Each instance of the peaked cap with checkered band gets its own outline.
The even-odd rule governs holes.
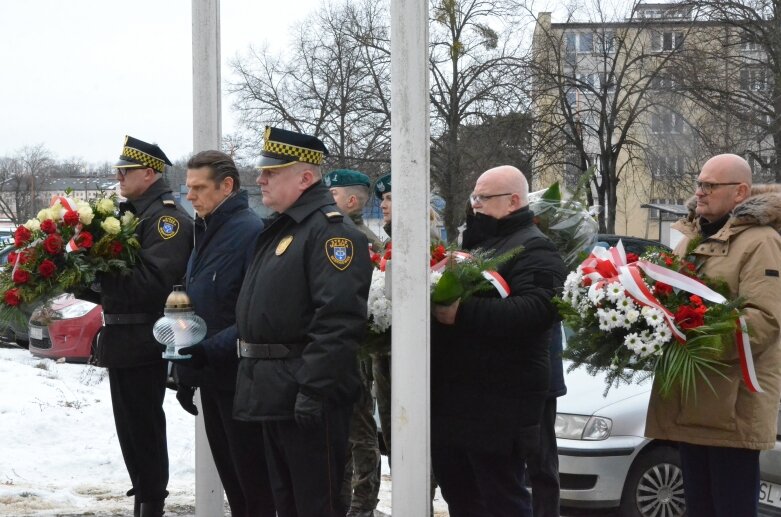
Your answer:
[[[173,165],[157,144],[150,144],[132,137],[126,136],[123,148],[119,160],[114,166],[116,168],[130,168],[149,167],[160,173],[165,173],[165,165]]]
[[[315,137],[278,128],[267,126],[264,135],[264,143],[260,162],[256,168],[272,168],[285,166],[297,162],[302,162],[320,166],[324,160],[329,153],[322,141]]]

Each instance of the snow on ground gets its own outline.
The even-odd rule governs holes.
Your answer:
[[[132,498],[124,496],[130,485],[116,435],[112,414],[108,379],[106,370],[85,365],[69,364],[33,357],[27,350],[0,348],[0,516],[60,516],[64,515],[121,516],[132,512]],[[186,515],[194,512],[194,419],[180,408],[171,391],[165,398],[170,466],[169,496],[166,502],[167,515]],[[390,470],[383,456],[383,479],[378,510],[390,514],[391,496]],[[438,491],[434,509],[438,517],[447,517],[446,507]]]

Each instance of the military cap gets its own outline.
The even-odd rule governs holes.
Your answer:
[[[260,161],[257,169],[282,167],[297,162],[302,162],[320,166],[324,160],[329,153],[322,141],[313,136],[272,127],[266,125],[264,136],[264,143]]]
[[[119,160],[114,166],[116,168],[137,168],[146,167],[151,168],[160,173],[165,172],[165,165],[173,165],[168,158],[158,145],[145,142],[129,136],[125,136],[125,142]]]
[[[374,186],[375,195],[379,198],[382,199],[383,194],[386,193],[391,192],[391,173],[386,174],[377,179]]]
[[[347,169],[337,169],[328,173],[324,179],[324,183],[328,187],[364,186],[370,189],[371,183],[369,177],[361,172]]]

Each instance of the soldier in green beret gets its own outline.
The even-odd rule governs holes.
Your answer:
[[[377,426],[373,416],[374,402],[371,391],[372,377],[372,359],[360,359],[361,380],[363,384],[359,398],[354,406],[351,421],[348,455],[342,492],[342,497],[349,508],[348,517],[367,517],[372,515],[377,504],[380,485],[380,452],[377,433]],[[370,178],[363,173],[347,169],[338,169],[330,172],[324,179],[325,185],[330,188],[337,206],[342,213],[349,217],[366,236],[372,248],[378,253],[382,248],[381,240],[364,224],[362,215],[363,209],[370,196]]]

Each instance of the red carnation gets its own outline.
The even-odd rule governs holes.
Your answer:
[[[4,300],[7,305],[12,306],[16,306],[20,304],[21,300],[20,296],[19,289],[13,288],[5,292],[4,296]]]
[[[51,255],[55,255],[61,252],[63,244],[62,237],[57,234],[51,234],[44,240],[43,245],[44,250]]]
[[[79,247],[88,248],[92,247],[93,243],[93,235],[89,232],[83,231],[77,236],[76,242]]]
[[[26,271],[20,268],[14,271],[12,275],[12,279],[15,284],[24,284],[28,282],[31,275]]]
[[[667,284],[661,282],[657,282],[654,286],[654,291],[657,296],[666,296],[671,294],[673,290],[671,286]]]
[[[44,259],[37,269],[42,278],[49,278],[53,276],[57,268],[54,262],[48,259]]]
[[[638,261],[640,257],[636,254],[632,252],[627,252],[626,255],[627,263],[633,263]]]
[[[121,253],[123,249],[123,245],[118,241],[113,241],[110,245],[110,252],[113,256],[117,256]]]
[[[432,266],[440,262],[446,258],[446,251],[444,245],[438,245],[432,250],[430,264]]]
[[[50,219],[46,219],[41,223],[40,228],[44,233],[51,234],[55,233],[57,230],[57,226],[55,222]]]
[[[702,306],[703,304],[702,298],[697,295],[692,295],[688,298],[691,302],[691,303],[697,306]]]
[[[71,210],[67,210],[63,218],[64,223],[69,226],[75,226],[79,223],[80,219],[78,212]]]
[[[32,235],[30,230],[23,226],[19,226],[15,231],[14,235],[15,243],[15,247],[19,248],[28,243]]]
[[[668,266],[672,266],[674,261],[672,257],[670,255],[666,254],[662,254],[661,257],[666,265]]]
[[[687,305],[682,305],[676,312],[674,316],[679,327],[683,329],[690,329],[699,327],[704,324],[704,312]]]

